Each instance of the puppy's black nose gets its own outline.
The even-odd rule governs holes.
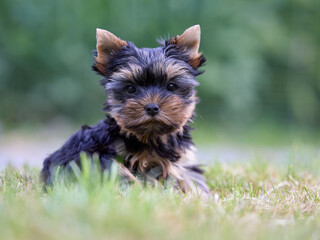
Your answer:
[[[149,114],[147,115],[154,116],[160,112],[160,109],[158,105],[154,103],[149,103],[145,108],[147,113]]]

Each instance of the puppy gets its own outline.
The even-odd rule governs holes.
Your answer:
[[[159,41],[160,46],[156,48],[137,48],[133,43],[122,40],[106,30],[98,29],[96,33],[97,42],[92,69],[103,77],[101,83],[107,94],[107,100],[105,106],[106,118],[94,126],[84,126],[67,140],[61,148],[45,159],[41,175],[46,184],[52,183],[55,169],[59,166],[67,170],[70,169],[70,162],[74,161],[81,167],[79,154],[83,152],[90,155],[98,154],[102,170],[109,170],[112,164],[118,164],[120,174],[131,181],[137,181],[137,175],[151,177],[156,180],[162,180],[173,179],[173,187],[184,192],[193,192],[206,195],[210,192],[193,153],[195,148],[191,138],[191,130],[190,123],[194,117],[194,111],[198,100],[195,89],[199,85],[195,77],[202,73],[199,69],[205,62],[204,56],[199,52],[200,36],[200,26],[196,25],[185,30],[182,34],[165,41]]]

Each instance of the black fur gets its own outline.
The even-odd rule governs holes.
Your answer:
[[[119,135],[119,128],[113,119],[107,118],[104,120],[100,121],[97,125],[90,127],[86,125],[82,126],[82,128],[70,137],[62,147],[44,160],[43,168],[41,173],[42,177],[46,184],[52,183],[52,171],[58,166],[68,168],[71,161],[75,161],[79,164],[80,157],[80,153],[83,152],[93,155],[95,152],[99,155],[101,167],[102,169],[106,169],[110,165],[109,161],[114,158],[116,152],[114,147],[112,144]]]
[[[191,127],[187,125],[184,128],[183,134],[179,134],[175,137],[171,135],[168,143],[165,144],[158,140],[156,145],[153,143],[147,144],[139,142],[136,137],[132,136],[128,137],[124,136],[119,133],[119,127],[111,117],[107,116],[105,120],[100,121],[97,125],[93,126],[84,125],[81,129],[72,135],[61,148],[52,154],[44,160],[43,167],[41,174],[42,178],[46,184],[51,184],[53,180],[52,178],[53,172],[58,165],[68,169],[71,161],[76,161],[80,166],[80,153],[84,152],[91,155],[98,154],[100,160],[101,170],[109,169],[109,168],[117,153],[116,152],[114,144],[116,140],[122,140],[125,144],[127,152],[134,154],[144,150],[155,150],[158,155],[171,161],[174,162],[180,157],[179,152],[173,150],[177,148],[183,151],[190,148],[193,144],[190,133]],[[196,171],[200,171],[197,166],[193,166]]]

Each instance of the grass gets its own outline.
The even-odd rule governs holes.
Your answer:
[[[216,163],[208,168],[206,174],[212,193],[212,201],[205,202],[196,197],[189,196],[178,193],[160,186],[156,187],[136,185],[127,186],[120,183],[115,175],[102,179],[97,170],[86,164],[84,173],[76,174],[78,182],[64,181],[58,181],[54,187],[44,192],[39,181],[39,170],[26,167],[22,169],[16,169],[9,166],[0,173],[0,239],[187,239],[316,239],[320,239],[320,214],[319,210],[320,198],[320,166],[319,159],[313,155],[308,156],[309,163],[300,162],[301,158],[295,155],[285,164],[270,163],[258,160],[240,164],[238,163],[227,165]]]

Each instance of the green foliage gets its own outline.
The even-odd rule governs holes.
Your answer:
[[[178,34],[191,25],[199,23],[202,29],[201,49],[207,57],[206,73],[200,79],[199,95],[202,99],[198,111],[206,122],[249,124],[265,118],[278,123],[289,123],[320,128],[320,69],[320,29],[318,25],[320,18],[320,2],[313,0],[260,0],[223,1],[217,0],[180,0],[130,1],[126,0],[112,1],[93,0],[89,1],[79,0],[75,1],[1,0],[0,5],[0,92],[0,120],[7,126],[27,122],[48,122],[60,116],[81,122],[94,121],[104,116],[100,109],[105,98],[102,88],[98,86],[99,77],[94,75],[90,69],[92,59],[91,52],[95,47],[95,27],[107,29],[124,39],[135,42],[138,47],[156,47],[155,38]]]

